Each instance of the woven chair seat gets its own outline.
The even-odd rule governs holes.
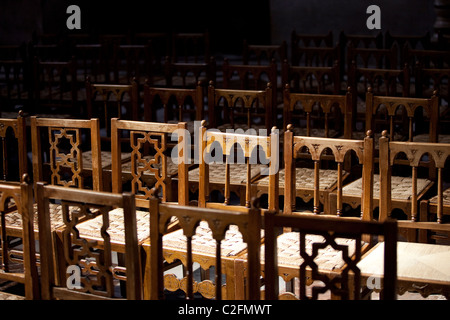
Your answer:
[[[444,189],[443,196],[443,205],[448,206],[450,206],[450,188],[445,190]],[[438,200],[438,196],[437,195],[433,197],[428,201],[432,204],[437,204]]]
[[[230,184],[241,184],[246,183],[247,179],[247,164],[230,164]],[[225,164],[219,164],[213,163],[209,165],[209,183],[225,183]],[[259,164],[251,165],[251,178],[252,180],[259,176],[263,168],[267,168],[267,166]],[[189,181],[198,182],[199,180],[199,167],[189,171]]]
[[[50,216],[51,230],[55,230],[60,227],[64,225],[61,205],[57,204],[50,203]],[[6,227],[17,228],[22,228],[22,218],[18,211],[14,211],[5,215],[6,223]],[[34,214],[34,230],[38,232],[38,215],[37,204],[33,204]]]
[[[217,129],[221,131],[221,132],[225,132],[227,130],[243,130],[244,132],[248,130],[249,130],[249,126],[246,124],[236,123],[233,128],[233,125],[230,123],[226,123],[228,124],[224,124],[217,127]],[[250,128],[253,130],[256,130],[256,132],[259,132],[259,130],[267,130],[267,127],[263,124],[259,125],[255,124],[252,124]],[[269,132],[266,133],[269,134]]]
[[[196,234],[192,237],[192,249],[194,254],[200,254],[215,255],[216,249],[216,241],[212,236],[212,232],[207,222],[201,221],[196,230]],[[242,235],[236,225],[231,225],[225,234],[225,239],[221,241],[221,252],[223,257],[229,257],[238,255],[246,249],[247,245],[243,240]],[[180,229],[171,233],[164,235],[163,240],[163,249],[187,250],[187,239],[182,229]]]
[[[8,93],[8,88],[6,87],[1,87],[0,90],[0,96],[3,97],[7,97],[9,93],[10,97],[11,100],[16,99],[25,100],[29,99],[30,94],[29,93],[27,90],[17,90],[17,88],[15,87],[10,89],[10,90]],[[16,119],[17,117],[17,111],[16,114]]]
[[[110,237],[111,241],[121,243],[125,243],[125,230],[123,212],[123,208],[117,208],[109,212],[109,228],[106,230]],[[78,229],[80,237],[84,237],[102,240],[103,239],[100,232],[103,225],[103,215],[98,215],[97,217],[78,224],[76,227]],[[144,211],[136,210],[137,234],[140,242],[146,239],[150,236],[149,229],[150,231],[150,219],[148,211]]]
[[[410,200],[412,195],[412,178],[406,177],[392,176],[391,181],[392,199],[401,200]],[[343,188],[343,195],[354,195],[361,196],[362,192],[362,178],[360,178],[351,183],[347,185]],[[432,181],[427,179],[417,179],[417,194],[420,194],[426,187],[432,183]],[[374,187],[373,194],[374,198],[379,198],[379,176],[377,173],[374,177]]]
[[[413,141],[416,142],[429,142],[429,134],[421,134],[413,137]],[[450,135],[439,135],[438,140],[439,143],[450,143]]]
[[[278,264],[284,266],[292,266],[298,268],[303,261],[300,255],[300,247],[299,232],[288,232],[280,235],[278,238],[277,246],[278,250]],[[320,270],[328,270],[330,271],[342,268],[345,263],[342,257],[342,251],[335,250],[329,245],[323,249],[320,249],[314,261]],[[310,256],[312,253],[312,247],[314,243],[324,243],[325,241],[324,237],[317,235],[307,234],[305,238],[306,242],[305,247],[306,251]],[[336,244],[344,246],[348,246],[348,254],[350,258],[355,252],[355,239],[337,238],[335,240]],[[261,249],[261,262],[264,263],[264,244]],[[362,240],[362,246],[365,244]]]
[[[112,160],[112,156],[111,152],[107,151],[101,151],[102,170],[103,169],[109,169],[111,168]],[[84,169],[92,169],[92,151],[88,150],[90,151],[83,152],[82,155],[83,165]],[[122,153],[121,156],[121,161],[125,161],[131,158],[131,153]]]
[[[310,136],[313,137],[325,137],[325,129],[317,128],[311,128],[310,131]],[[305,128],[293,127],[293,132],[295,136],[307,136],[307,128]],[[339,134],[339,132],[333,129],[329,129],[328,132],[328,137],[337,137]]]
[[[296,189],[314,189],[314,169],[306,168],[296,168]],[[319,171],[319,190],[325,190],[333,188],[337,181],[337,170],[321,169]],[[284,188],[285,182],[285,172],[283,168],[279,172],[279,184],[280,188]],[[269,185],[269,176],[266,176],[257,182],[258,185]],[[345,172],[342,173],[345,174]]]
[[[184,77],[184,82],[182,76],[178,76],[174,75],[171,80],[172,82],[172,86],[175,87],[181,88],[182,87],[195,87],[199,81],[204,81],[208,82],[207,78],[201,75],[198,79],[194,76],[188,76]],[[154,85],[159,86],[166,86],[167,88],[167,83],[166,78],[161,78],[159,79],[155,79],[154,81]]]

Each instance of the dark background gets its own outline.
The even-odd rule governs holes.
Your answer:
[[[295,30],[300,33],[325,33],[331,30],[336,36],[341,31],[354,34],[372,34],[379,31],[371,31],[366,28],[366,9],[371,3],[381,7],[382,32],[390,31],[396,34],[424,35],[428,30],[432,33],[436,17],[434,6],[435,0],[321,0],[317,1],[305,0],[229,0],[223,1],[189,0],[167,0],[159,1],[127,0],[117,1],[95,0],[0,0],[0,43],[22,43],[30,40],[32,34],[73,32],[92,33],[112,33],[173,31],[184,32],[202,32],[208,29],[211,35],[212,46],[213,50],[230,52],[241,50],[243,38],[256,44],[279,44],[283,39],[289,42],[291,30]],[[73,3],[81,7],[82,31],[69,31],[66,27],[67,14],[65,9]]]

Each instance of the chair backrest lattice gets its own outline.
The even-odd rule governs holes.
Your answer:
[[[94,191],[80,190],[73,190],[49,185],[39,182],[37,186],[41,256],[41,269],[42,299],[84,299],[89,300],[118,298],[114,282],[117,277],[112,254],[112,240],[110,235],[106,230],[113,223],[110,212],[115,208],[122,208],[123,212],[125,231],[124,235],[125,245],[126,299],[135,300],[141,299],[141,277],[139,249],[137,238],[136,211],[134,195],[130,194],[118,194]],[[64,257],[56,262],[56,267],[60,270],[69,270],[79,277],[74,282],[69,272],[65,283],[58,284],[54,277],[54,273],[52,236],[50,226],[50,204],[54,201],[60,201],[61,205],[65,229],[62,233],[62,242]],[[77,228],[83,217],[101,214],[102,218],[101,234],[102,248],[97,248],[97,241],[90,241],[83,238]]]

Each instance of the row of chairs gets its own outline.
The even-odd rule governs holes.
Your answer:
[[[8,97],[44,99],[38,94],[43,93],[54,93],[53,103],[62,103],[63,95],[65,100],[84,101],[83,91],[85,78],[89,76],[93,82],[128,84],[133,77],[141,85],[147,80],[151,85],[195,87],[200,78],[206,84],[214,80],[220,87],[229,88],[233,84],[230,78],[239,79],[238,88],[243,89],[264,89],[266,83],[271,81],[274,103],[280,101],[281,93],[278,89],[289,83],[293,91],[314,91],[320,93],[343,93],[349,85],[355,91],[361,83],[363,93],[369,85],[380,89],[383,94],[424,95],[424,86],[430,86],[430,80],[434,80],[434,89],[440,89],[435,69],[447,68],[448,64],[446,51],[430,50],[429,45],[423,45],[427,50],[417,49],[411,46],[417,45],[412,36],[409,42],[400,37],[397,41],[405,46],[405,53],[400,64],[396,54],[386,49],[367,44],[362,48],[357,47],[366,37],[341,36],[349,46],[346,60],[322,51],[331,49],[320,45],[320,38],[328,39],[329,35],[299,35],[291,36],[304,45],[296,45],[298,60],[306,59],[302,62],[289,62],[284,54],[278,64],[273,61],[275,46],[244,45],[243,65],[238,67],[235,63],[223,62],[225,66],[216,67],[217,62],[208,55],[204,61],[182,62],[163,56],[158,59],[158,66],[153,66],[155,62],[150,56],[149,49],[142,45],[116,45],[106,51],[114,52],[113,57],[105,59],[100,52],[103,44],[88,44],[83,50],[80,45],[70,49],[71,56],[64,59],[47,58],[45,51],[41,54],[37,47],[30,57],[37,57],[28,59],[2,58]],[[256,52],[255,60],[259,66],[243,66],[250,63],[250,52]],[[270,58],[263,64],[260,57],[265,55]],[[434,75],[428,75],[424,69],[433,69]],[[388,69],[390,72],[364,69]],[[410,83],[416,83],[414,90],[410,90]],[[44,85],[46,79],[51,80],[49,86]],[[200,37],[199,34],[185,36]],[[444,89],[440,95],[445,96]],[[441,73],[440,79],[446,75]],[[404,67],[406,61],[409,67]],[[420,67],[415,67],[418,62]]]
[[[191,167],[188,158],[188,136],[186,123],[169,124],[113,119],[111,123],[111,148],[109,153],[100,149],[99,121],[50,119],[31,117],[31,126],[33,169],[37,206],[32,209],[29,200],[27,208],[38,215],[38,221],[33,226],[34,234],[46,247],[40,249],[41,280],[44,298],[73,296],[62,289],[49,290],[54,287],[65,287],[69,278],[66,267],[77,264],[81,269],[81,288],[77,291],[115,295],[112,283],[128,279],[130,269],[143,280],[133,279],[128,285],[130,297],[161,297],[162,262],[166,270],[179,260],[187,267],[187,280],[179,280],[172,274],[164,274],[164,287],[170,291],[182,290],[190,297],[196,292],[209,297],[246,297],[243,286],[246,270],[255,270],[255,264],[245,265],[251,257],[259,259],[257,252],[247,252],[237,231],[246,230],[245,223],[227,233],[222,247],[212,246],[230,223],[241,224],[236,212],[247,213],[252,204],[251,199],[260,192],[258,180],[253,179],[252,170],[267,169],[269,183],[264,186],[268,193],[267,205],[260,206],[279,216],[312,215],[323,215],[328,226],[341,226],[340,221],[355,220],[342,212],[343,204],[360,200],[361,212],[355,219],[369,222],[375,219],[373,208],[378,199],[374,193],[375,181],[374,141],[370,133],[362,140],[294,136],[291,125],[284,134],[284,166],[280,171],[275,165],[280,154],[272,148],[277,134],[275,130],[268,137],[208,131],[204,121],[199,129],[199,167]],[[383,221],[391,216],[395,198],[393,188],[389,193],[389,181],[395,181],[393,173],[397,153],[408,154],[406,161],[412,168],[412,178],[403,180],[404,193],[413,194],[411,206],[417,208],[418,194],[423,194],[423,184],[418,180],[417,170],[423,154],[427,154],[438,169],[437,201],[431,199],[424,202],[429,208],[436,207],[437,221],[430,223],[429,212],[411,216],[401,227],[413,229],[409,234],[437,227],[438,232],[447,231],[443,183],[443,173],[450,146],[446,144],[391,142],[385,132],[380,140],[379,163],[380,186],[378,198],[380,205],[378,220]],[[295,233],[284,232],[278,239],[282,248],[277,256],[274,247],[263,248],[268,254],[262,261],[264,278],[277,272],[263,269],[275,255],[283,267],[277,271],[286,280],[290,280],[298,274],[299,257],[289,249],[296,247]],[[296,205],[298,183],[296,162],[305,160],[304,153],[309,153],[313,164],[312,209],[304,210]],[[337,187],[327,197],[336,201],[336,211],[327,212],[320,207],[322,178],[330,170],[321,170],[321,164],[329,154],[323,150],[331,150],[337,167]],[[349,155],[354,155],[362,169],[357,194],[353,193],[343,185],[343,165]],[[192,261],[198,262],[205,270],[214,265],[218,274],[226,274],[226,287],[222,289],[220,277],[216,277],[215,283],[210,281],[192,282]],[[30,235],[21,235],[20,214],[13,210],[4,214],[2,235],[27,239]],[[339,270],[348,275],[349,270],[333,252],[327,252],[324,266],[318,268],[332,277]],[[333,295],[341,295],[334,286],[334,282],[315,277],[318,267],[302,254],[305,261],[314,271],[307,276],[324,282]],[[132,238],[139,244],[140,250],[135,245],[126,269],[120,264]],[[223,190],[224,202],[214,203],[211,195],[214,184]],[[169,158],[168,134],[176,133],[177,151]],[[98,193],[109,185],[115,199],[102,200]],[[327,245],[334,242],[342,234],[324,233],[319,229]],[[200,223],[200,233],[195,238],[193,232],[202,216],[213,223],[208,227]],[[100,202],[100,207],[88,208],[75,202],[88,202],[95,199]],[[235,202],[232,196],[233,187],[238,188],[245,201]],[[169,206],[158,213],[158,199],[163,202],[176,202],[177,206]],[[259,285],[259,272],[253,272],[247,276],[257,275],[258,280],[251,285],[253,294],[257,294]],[[136,213],[130,224],[122,219],[124,211]],[[235,212],[223,223],[219,222],[222,210]],[[111,267],[112,256],[102,250],[117,252],[118,265]],[[239,152],[235,148],[242,151],[243,164],[235,164],[233,160]],[[225,158],[225,164],[208,163],[207,154],[216,160]],[[118,196],[127,188],[135,197],[124,196],[126,203]],[[50,201],[45,198],[61,199],[73,194],[70,202]],[[214,251],[226,261],[219,264],[211,256]],[[41,182],[65,187],[65,192],[53,187],[46,188]],[[43,158],[39,150],[45,145],[49,146],[47,156]],[[279,195],[284,195],[284,209],[280,212]],[[88,193],[72,192],[73,188],[80,189],[91,188]],[[290,227],[281,219],[271,225]],[[394,234],[376,229],[387,238]],[[217,182],[217,171],[221,171],[223,181]],[[14,234],[8,223],[12,222],[17,224]],[[124,240],[125,230],[135,234]],[[254,213],[241,219],[257,219]],[[197,207],[215,209],[207,213]],[[191,210],[185,206],[190,203],[197,206]],[[255,239],[243,233],[244,240]],[[194,248],[194,254],[186,254],[186,245],[188,251]],[[258,153],[260,162],[252,162]],[[188,194],[197,189],[198,196]],[[9,254],[2,252],[3,262]],[[305,225],[321,223],[313,220]],[[157,249],[162,240],[163,251]],[[153,269],[159,270],[157,280]],[[82,133],[83,129],[89,129],[91,133]],[[151,227],[157,227],[157,237]],[[171,232],[161,238],[166,229]],[[351,222],[351,230],[358,230]],[[264,246],[274,242],[265,240]],[[257,247],[262,252],[260,239]],[[361,250],[362,246],[356,245],[355,250]],[[89,146],[88,150],[83,148],[85,142]],[[136,287],[142,280],[145,285]],[[179,219],[169,219],[173,214]],[[309,244],[318,240],[313,237]],[[265,224],[264,237],[268,231]],[[283,170],[284,178],[279,179]],[[191,175],[199,178],[191,180]],[[8,245],[14,244],[6,239]]]

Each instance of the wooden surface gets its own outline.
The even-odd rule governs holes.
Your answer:
[[[409,290],[417,291],[424,297],[434,293],[442,294],[448,298],[450,297],[450,246],[444,245],[440,245],[404,242],[397,242],[397,265],[398,293],[401,294]],[[366,254],[358,264],[362,276],[371,277],[382,277],[383,261],[384,243],[379,243]]]
[[[444,245],[440,245],[404,242],[398,242],[397,247],[398,279],[415,281],[423,283],[443,281],[450,287],[450,246]],[[384,243],[379,243],[359,262],[358,266],[363,274],[370,276],[378,276],[382,275]]]

